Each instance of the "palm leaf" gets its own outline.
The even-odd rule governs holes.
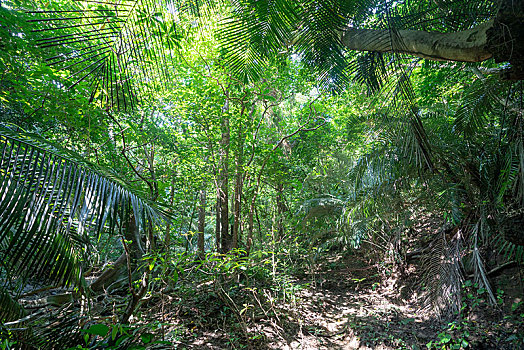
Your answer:
[[[291,44],[293,25],[296,21],[297,9],[293,2],[278,0],[236,0],[232,2],[233,8],[230,14],[222,20],[218,35],[221,41],[223,55],[227,61],[232,73],[244,80],[258,80],[261,76],[265,64],[281,52],[286,52],[287,46]]]
[[[461,257],[462,233],[459,228],[453,237],[449,241],[446,237],[446,231],[442,230],[433,241],[430,249],[423,257],[422,263],[423,269],[423,276],[421,283],[425,290],[425,294],[424,303],[427,309],[431,309],[438,314],[451,310],[457,312],[460,310],[461,296],[461,287],[464,279],[462,261]]]
[[[13,299],[7,290],[0,286],[0,322],[3,323],[7,321],[14,320],[24,315],[24,311],[22,307]]]
[[[473,243],[471,261],[473,267],[475,283],[484,288],[487,292],[490,299],[489,299],[492,304],[496,304],[496,299],[493,292],[491,287],[491,283],[489,282],[484,262],[481,256],[479,248],[479,236],[486,234],[483,230],[486,230],[484,220],[482,217],[475,225],[472,230],[473,239]]]
[[[142,198],[138,192],[130,189],[124,182],[108,172],[84,160],[76,154],[62,149],[32,134],[18,134],[5,129],[0,129],[0,194],[0,234],[1,260],[5,262],[7,268],[13,275],[27,278],[31,276],[64,285],[78,284],[82,281],[77,252],[79,247],[85,247],[93,234],[99,234],[103,229],[116,230],[127,217],[133,212],[137,226],[143,232],[149,223],[161,219],[164,211],[158,206]]]
[[[78,311],[73,308],[71,303],[69,303],[56,310],[48,309],[42,309],[17,320],[3,323],[0,327],[0,337],[12,341],[16,341],[17,348],[26,349],[64,349],[76,346],[82,342],[82,337],[80,332],[81,324],[85,323],[85,317],[79,316]]]
[[[136,0],[98,1],[85,0],[72,2],[59,8],[47,8],[28,11],[35,17],[28,21],[36,24],[33,32],[38,33],[37,46],[54,53],[46,60],[48,65],[66,73],[67,77],[64,86],[70,89],[77,86],[86,93],[90,101],[97,101],[101,107],[108,109],[131,110],[139,103],[141,97],[146,99],[156,91],[161,91],[166,87],[166,83],[174,78],[169,68],[173,58],[173,52],[181,37],[177,28],[178,12],[182,10],[198,13],[201,6],[211,1],[172,1]],[[60,47],[60,52],[56,55],[56,47]]]
[[[3,276],[8,273],[7,280],[16,282],[0,288],[0,319],[3,329],[9,330],[8,338],[18,340],[20,344],[44,349],[65,348],[80,343],[78,310],[72,308],[70,303],[57,310],[40,315],[36,312],[24,318],[24,310],[12,296],[18,293],[16,289],[30,281],[53,283],[60,285],[75,285],[84,291],[85,287],[80,261],[80,253],[83,248],[88,248],[90,239],[106,230],[113,232],[120,229],[132,217],[140,231],[144,231],[167,216],[165,209],[145,199],[142,194],[108,171],[85,160],[79,156],[33,134],[13,132],[0,127],[0,260],[2,264],[0,272]]]

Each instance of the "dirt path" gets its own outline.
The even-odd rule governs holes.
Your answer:
[[[351,258],[330,260],[320,263],[315,270],[289,281],[288,287],[295,288],[283,298],[281,281],[271,279],[270,283],[257,285],[231,280],[222,290],[228,293],[227,297],[221,296],[214,283],[206,282],[206,290],[184,289],[191,294],[185,297],[175,294],[165,303],[164,320],[168,325],[164,330],[165,340],[172,344],[172,349],[239,349],[320,350],[371,349],[377,350],[396,349],[426,349],[426,344],[436,340],[448,323],[432,314],[421,311],[421,302],[416,290],[416,274],[411,270],[401,282],[395,273],[386,271],[384,267],[372,266]],[[522,350],[515,340],[524,323],[518,320],[511,324],[500,310],[491,315],[493,309],[477,304],[475,312],[469,311],[467,318],[456,322],[456,328],[446,330],[447,342],[467,340],[466,348],[479,349],[501,349]]]
[[[328,271],[317,277],[319,281],[299,292],[295,310],[286,324],[286,341],[279,340],[269,343],[269,348],[278,349],[403,349],[422,348],[428,342],[438,329],[438,322],[430,318],[424,318],[421,313],[417,313],[413,300],[406,301],[399,298],[400,291],[396,289],[393,278],[381,283],[373,270],[347,269],[336,271]]]

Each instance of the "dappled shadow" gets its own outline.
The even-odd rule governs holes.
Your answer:
[[[448,322],[430,314],[422,312],[414,284],[400,281],[392,273],[386,279],[377,266],[368,266],[349,257],[343,261],[330,261],[290,282],[296,288],[292,295],[282,298],[273,293],[271,281],[266,281],[257,286],[232,283],[225,288],[235,306],[217,292],[217,288],[208,282],[204,287],[186,287],[186,297],[172,295],[164,296],[166,300],[151,300],[150,314],[162,315],[157,318],[163,322],[162,338],[170,343],[166,348],[187,349],[307,349],[330,350],[361,349],[423,349],[430,342],[445,341],[449,345],[466,340],[470,349],[521,349],[511,339],[522,330],[515,329],[511,323],[501,321],[488,335],[486,325],[495,324],[495,318],[490,318],[483,323],[478,319],[465,320],[466,324],[456,321],[451,328]],[[411,271],[410,276],[417,276]]]

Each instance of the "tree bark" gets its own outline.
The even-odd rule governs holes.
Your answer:
[[[170,252],[171,230],[171,222],[169,221],[166,226],[164,242],[163,243],[163,247],[166,255],[165,256],[166,261],[170,261]],[[169,210],[171,213],[173,206],[174,202],[175,180],[174,174],[172,174],[171,177],[171,182],[169,200]],[[164,271],[165,273],[165,268]]]
[[[341,34],[341,41],[346,48],[361,51],[394,52],[409,54],[418,57],[434,60],[470,62],[480,62],[492,57],[493,53],[488,48],[488,31],[494,27],[494,19],[472,28],[457,32],[448,33],[428,32],[413,30],[381,30],[348,28]]]
[[[255,206],[258,188],[256,186],[251,199],[251,201],[248,216],[248,228],[246,244],[246,249],[247,255],[249,255],[253,244],[254,219],[255,210]]]
[[[128,247],[130,258],[129,266],[132,274],[135,271],[144,253],[144,252],[140,244],[140,237],[138,228],[136,225],[134,214],[131,214],[126,223],[125,223],[123,232],[125,240],[129,242]],[[120,257],[93,282],[90,287],[93,292],[99,292],[106,288],[118,279],[122,275],[127,263],[127,254],[125,251]]]
[[[206,198],[206,193],[205,189],[200,189],[200,201],[198,219],[198,244],[197,242],[198,249],[198,253],[201,258],[203,258],[205,253],[204,239],[205,239],[204,233],[205,227],[205,220]]]
[[[220,252],[221,250],[221,238],[220,240],[221,234],[221,230],[220,209],[220,194],[218,188],[217,189],[217,199],[215,207],[215,238],[216,252]]]
[[[231,250],[232,244],[232,237],[229,231],[229,205],[228,201],[229,171],[228,166],[229,158],[230,136],[229,118],[227,114],[229,110],[229,102],[227,99],[222,110],[223,113],[221,125],[221,134],[219,157],[220,155],[219,166],[217,196],[220,225],[220,250],[222,253],[226,253]]]
[[[124,267],[126,266],[127,258],[125,251],[108,269],[104,270],[102,274],[92,283],[91,283],[90,287],[93,292],[97,293],[101,291],[117,280],[123,273]]]
[[[244,167],[244,143],[245,137],[242,126],[240,124],[237,137],[239,143],[238,147],[238,151],[236,159],[236,173],[234,195],[234,206],[233,211],[234,219],[232,231],[232,249],[238,248],[238,247],[241,213],[242,195],[244,175],[245,174]],[[241,112],[241,116],[244,114]]]
[[[360,51],[396,52],[433,60],[469,62],[480,62],[492,58],[497,62],[508,62],[512,65],[498,74],[502,80],[524,80],[524,0],[503,0],[496,16],[488,21],[471,28],[456,32],[444,33],[413,30],[382,30],[347,28],[341,32],[340,37],[341,43],[349,49]]]
[[[276,189],[277,194],[276,194],[277,216],[277,237],[280,241],[284,235],[284,228],[283,219],[284,213],[288,210],[286,204],[285,206],[284,197],[284,187],[282,183],[278,183]]]
[[[131,267],[134,272],[139,262],[142,258],[145,253],[144,249],[142,247],[140,234],[138,226],[136,225],[136,221],[134,213],[130,215],[128,221],[124,225],[124,231],[123,229],[124,238],[128,241],[129,253],[131,261]]]
[[[243,173],[240,173],[240,169],[237,170],[236,178],[234,198],[234,218],[232,234],[232,249],[238,248],[239,234],[241,214],[242,189],[243,185],[242,181],[243,177]]]

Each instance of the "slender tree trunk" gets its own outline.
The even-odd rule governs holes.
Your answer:
[[[276,199],[277,211],[277,233],[278,233],[277,237],[279,241],[284,235],[284,231],[283,218],[284,214],[287,210],[287,207],[284,202],[283,192],[284,190],[284,186],[280,183],[279,182],[276,189],[277,191]]]
[[[139,229],[136,223],[134,214],[131,214],[128,220],[124,225],[124,231],[123,229],[124,238],[129,242],[128,246],[132,272],[136,269],[138,263],[142,258],[145,253],[141,243],[141,239]]]
[[[193,236],[192,235],[190,239],[189,236],[189,232],[191,231],[194,217],[195,211],[197,207],[196,201],[197,199],[195,195],[195,197],[194,204],[191,210],[191,214],[187,232],[186,236],[185,249],[186,254],[189,250],[190,243],[192,243]]]
[[[245,172],[243,167],[244,163],[244,135],[242,126],[240,125],[238,135],[238,152],[236,162],[236,177],[235,182],[234,203],[234,207],[233,211],[234,215],[234,220],[232,232],[232,248],[238,248],[241,213],[243,182]]]
[[[170,244],[171,236],[171,224],[169,221],[166,226],[166,231],[164,241],[164,247],[166,254],[166,260],[169,261]],[[171,180],[171,185],[169,199],[170,208],[169,206],[170,213],[171,212],[174,202],[174,196],[175,178],[173,173]]]
[[[232,248],[238,248],[239,234],[241,215],[242,190],[243,185],[242,180],[242,173],[237,173],[236,178],[234,198],[235,199],[234,204],[234,220],[232,234]],[[241,170],[236,170],[239,171]]]
[[[204,240],[205,240],[204,232],[205,228],[205,220],[206,198],[206,193],[205,189],[200,189],[200,201],[198,219],[198,253],[201,258],[203,258],[205,254]]]
[[[258,194],[260,189],[261,177],[271,154],[273,152],[277,149],[289,138],[297,134],[302,131],[312,131],[316,130],[322,126],[323,124],[316,126],[312,128],[303,128],[309,123],[309,119],[305,124],[301,125],[296,131],[281,138],[277,144],[273,148],[270,152],[264,159],[262,163],[261,167],[254,181],[254,188],[251,201],[250,208],[248,214],[248,228],[246,250],[248,255],[249,255],[253,242],[253,226],[255,210],[255,205]]]
[[[221,229],[220,208],[220,197],[218,187],[217,189],[217,199],[215,207],[215,239],[216,251],[219,252],[221,251],[221,238],[220,240],[221,234]]]
[[[217,190],[218,210],[220,214],[220,250],[222,253],[226,253],[232,249],[232,236],[229,230],[229,205],[228,201],[229,197],[228,193],[229,179],[229,171],[228,166],[229,158],[230,136],[229,118],[227,113],[229,110],[229,100],[227,100],[222,110],[223,114],[222,118],[221,129],[222,136],[220,142],[219,159],[218,189]]]
[[[258,186],[256,186],[251,199],[250,206],[248,214],[248,229],[246,243],[246,249],[247,255],[249,255],[253,244],[253,234],[254,220],[255,206],[258,189]]]

